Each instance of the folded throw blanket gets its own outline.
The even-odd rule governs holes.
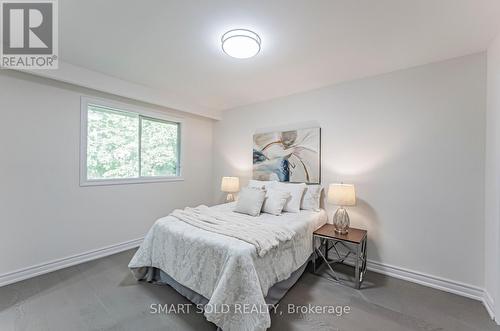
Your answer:
[[[278,246],[280,242],[285,242],[291,239],[295,234],[295,232],[285,227],[278,226],[260,221],[250,216],[242,215],[232,212],[221,212],[212,210],[206,206],[202,205],[195,208],[188,207],[183,210],[178,209],[173,211],[171,215],[179,220],[204,230],[236,238],[251,244],[255,246],[258,256],[263,256],[271,249]]]

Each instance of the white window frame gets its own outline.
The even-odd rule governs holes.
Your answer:
[[[184,147],[184,124],[183,119],[166,114],[162,112],[125,103],[117,102],[104,99],[82,96],[81,99],[81,115],[80,138],[80,186],[90,186],[111,185],[128,184],[151,183],[160,182],[183,181]],[[178,176],[160,176],[148,177],[142,176],[135,178],[99,179],[87,179],[87,150],[88,110],[89,105],[101,106],[119,111],[137,114],[148,118],[177,123],[179,132],[178,136],[180,141],[178,144],[179,149],[178,156]]]

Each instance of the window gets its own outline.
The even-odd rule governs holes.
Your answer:
[[[181,122],[166,118],[163,114],[154,113],[149,111],[133,109],[127,105],[112,104],[101,100],[82,98],[82,163],[80,176],[82,185],[95,185],[180,180],[180,142]]]

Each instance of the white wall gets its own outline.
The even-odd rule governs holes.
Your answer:
[[[484,227],[484,168],[486,77],[485,54],[479,54],[342,84],[223,112],[221,121],[214,125],[214,188],[218,200],[223,196],[218,192],[220,176],[231,175],[251,178],[252,156],[252,135],[256,130],[316,125],[322,127],[322,181],[324,185],[342,181],[356,184],[359,205],[350,209],[352,225],[367,228],[369,232],[369,259],[387,264],[478,287],[483,287]]]
[[[500,34],[491,44],[487,52],[487,122],[486,141],[485,206],[485,289],[494,308],[496,310],[497,322],[500,322],[500,288],[499,284],[500,278],[500,263],[499,259],[500,253],[500,212],[499,208],[500,200],[500,96]]]
[[[174,208],[210,202],[212,198],[212,137],[213,121],[194,115],[184,114],[155,107],[151,108],[168,112],[184,119],[184,181],[176,182],[84,187],[79,187],[80,95],[87,95],[108,98],[124,102],[132,102],[121,98],[116,98],[89,90],[25,74],[1,70],[0,75],[0,236],[0,275],[20,269],[142,237],[158,217],[168,214]]]
[[[224,195],[219,192],[220,177],[224,175],[251,176],[252,133],[259,130],[317,125],[322,126],[322,184],[342,181],[356,184],[359,202],[350,212],[353,225],[369,229],[369,259],[479,287],[485,287],[494,299],[500,298],[498,253],[500,184],[498,166],[500,160],[498,128],[500,124],[500,41],[496,40],[488,50],[488,123],[486,165],[484,161],[485,130],[486,60],[484,55],[475,55],[333,86],[224,112],[222,121],[215,123],[208,119],[150,106],[185,118],[185,181],[178,182],[88,187],[79,187],[80,95],[87,95],[134,103],[144,107],[148,105],[25,74],[2,70],[0,76],[0,276],[23,268],[142,237],[156,219],[175,208],[209,202],[213,200],[222,201]],[[486,227],[483,223],[484,191],[486,194]]]

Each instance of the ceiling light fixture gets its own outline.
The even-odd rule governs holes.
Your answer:
[[[222,50],[228,55],[232,57],[240,59],[244,59],[253,57],[259,53],[261,46],[261,40],[259,36],[254,32],[246,29],[234,29],[224,33],[221,40],[222,42]]]

